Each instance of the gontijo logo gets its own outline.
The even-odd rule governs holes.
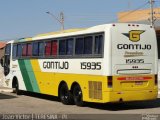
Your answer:
[[[134,42],[138,42],[140,39],[140,35],[146,31],[143,30],[133,30],[129,31],[129,33],[123,33],[123,35],[127,36],[129,39],[130,40]]]

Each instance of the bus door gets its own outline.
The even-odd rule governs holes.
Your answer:
[[[11,44],[7,44],[5,48],[4,61],[4,75],[7,76],[9,74],[10,70],[10,61],[11,57],[10,59],[11,55]]]

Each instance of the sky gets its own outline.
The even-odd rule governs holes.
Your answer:
[[[147,6],[142,6],[149,0],[0,0],[0,40],[8,40],[34,36],[38,34],[56,31],[60,30],[61,27],[59,22],[48,14],[45,13],[48,11],[58,17],[59,17],[60,12],[64,12],[65,25],[65,29],[78,28],[84,28],[107,23],[117,22],[117,13],[120,12],[130,10],[134,10],[138,8],[139,7],[143,9],[145,8],[149,8],[149,4],[145,5]],[[159,7],[160,5],[160,0],[157,0],[155,7]]]

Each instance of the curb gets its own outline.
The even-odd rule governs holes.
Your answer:
[[[5,88],[0,88],[0,92],[13,92],[13,89]]]

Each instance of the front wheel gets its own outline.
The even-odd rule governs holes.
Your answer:
[[[19,86],[18,81],[16,81],[14,87],[12,87],[16,90],[13,91],[18,95],[22,95],[22,91],[20,89],[19,91]]]
[[[73,95],[74,101],[77,106],[83,106],[84,104],[83,100],[83,96],[82,91],[79,85],[76,85],[73,89]]]

